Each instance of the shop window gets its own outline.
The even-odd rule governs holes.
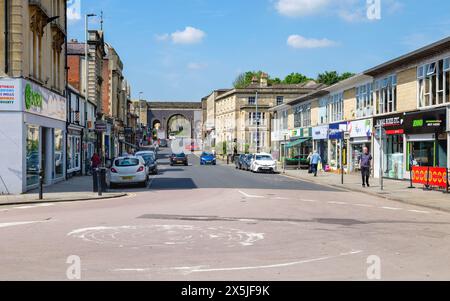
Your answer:
[[[54,149],[55,171],[55,177],[56,179],[60,178],[64,176],[64,156],[63,147],[64,145],[63,140],[64,134],[63,136],[63,131],[58,129],[55,129],[54,134]]]
[[[40,158],[40,151],[39,126],[29,125],[27,127],[27,135],[26,142],[27,140],[26,151],[26,180],[27,186],[37,185],[39,182]]]

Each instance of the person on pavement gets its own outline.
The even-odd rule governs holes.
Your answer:
[[[372,164],[372,160],[373,160],[372,156],[369,152],[368,148],[364,146],[363,151],[363,152],[360,156],[358,161],[361,169],[362,179],[362,186],[365,187],[370,187],[370,185],[369,181],[371,172]]]
[[[311,156],[311,160],[310,158],[312,172],[314,175],[314,177],[317,177],[318,170],[318,166],[321,161],[321,158],[317,151]]]
[[[101,162],[101,160],[98,154],[96,153],[94,153],[91,159],[91,165],[92,171],[94,171],[100,166]]]

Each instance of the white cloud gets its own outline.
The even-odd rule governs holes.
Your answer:
[[[318,13],[322,11],[329,6],[332,1],[330,0],[278,0],[275,5],[275,7],[279,13],[286,16],[293,17],[311,15]]]
[[[158,41],[165,41],[169,40],[170,37],[169,34],[165,33],[167,34],[156,35],[155,38]]]
[[[71,0],[67,2],[67,17],[68,21],[77,21],[81,20],[81,0]]]
[[[173,43],[178,44],[194,44],[202,42],[203,38],[207,35],[202,30],[192,27],[188,26],[182,31],[177,31],[171,34],[171,38]]]
[[[367,13],[368,5],[366,0],[341,0],[337,1],[327,0],[275,0],[275,8],[279,14],[290,17],[302,17],[314,15],[322,15],[337,16],[347,22],[360,22],[369,21],[367,18]],[[402,2],[398,0],[381,0],[382,10],[384,10],[389,14],[394,14],[400,12],[404,6]]]
[[[336,45],[337,43],[331,40],[324,38],[322,39],[306,38],[302,36],[298,35],[292,35],[288,37],[287,43],[290,47],[298,49],[303,49],[322,48],[331,47]]]
[[[199,70],[203,69],[207,67],[207,64],[201,63],[192,62],[187,65],[187,67],[188,69],[193,70]]]

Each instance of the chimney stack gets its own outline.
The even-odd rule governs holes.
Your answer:
[[[268,74],[263,72],[261,75],[260,84],[261,87],[268,87]]]

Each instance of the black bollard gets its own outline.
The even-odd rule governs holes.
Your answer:
[[[39,200],[43,200],[43,191],[44,177],[44,173],[43,169],[40,169],[39,174]]]

